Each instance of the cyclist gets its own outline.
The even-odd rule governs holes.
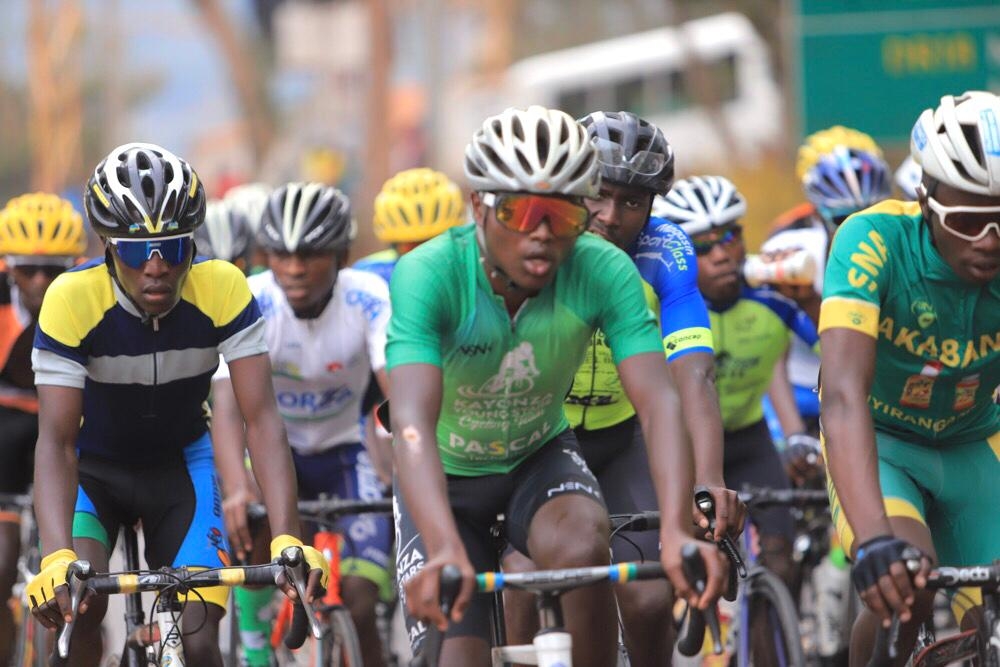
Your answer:
[[[314,499],[322,495],[344,499],[374,500],[384,497],[375,470],[363,443],[359,423],[361,401],[373,372],[385,392],[384,346],[390,310],[386,283],[374,275],[346,267],[348,252],[356,231],[348,198],[336,188],[316,183],[291,183],[276,189],[271,195],[258,234],[258,243],[266,252],[270,271],[250,277],[249,284],[263,314],[279,411],[285,422],[301,499]],[[337,529],[346,538],[341,561],[341,592],[359,633],[365,665],[377,666],[384,664],[374,616],[379,594],[391,595],[390,557],[392,530],[388,517],[356,516],[343,519]],[[243,463],[243,434],[220,443],[220,471],[228,499],[253,496]],[[239,416],[227,370],[221,365],[213,383],[216,418],[227,422]],[[245,504],[227,512],[234,535],[242,539],[242,549],[248,551],[252,545],[246,526]],[[260,642],[248,641],[250,665],[269,663],[267,643],[253,654]],[[249,599],[246,611],[241,604],[241,616],[255,620],[259,611]],[[237,508],[242,516],[231,516]],[[248,597],[270,597],[264,593]]]
[[[272,188],[265,184],[256,182],[239,185],[231,188],[225,193],[223,200],[229,208],[231,215],[238,216],[246,221],[250,229],[251,237],[251,249],[244,272],[250,275],[266,270],[266,258],[262,249],[256,247],[253,241],[260,226],[261,219]]]
[[[204,224],[195,229],[194,240],[201,255],[210,258],[218,259],[232,263],[246,274],[250,268],[249,262],[253,248],[253,238],[254,232],[244,209],[229,200],[212,200],[207,203]]]
[[[474,190],[471,200],[475,224],[452,229],[399,260],[391,284],[393,311],[387,348],[396,467],[398,574],[410,616],[411,642],[423,641],[419,621],[447,625],[437,605],[439,571],[444,564],[456,563],[465,577],[443,648],[442,664],[489,665],[489,602],[482,596],[472,599],[472,571],[494,568],[496,557],[489,530],[499,512],[505,514],[509,542],[543,569],[608,563],[608,515],[597,481],[584,462],[561,405],[593,331],[603,328],[649,444],[651,469],[663,518],[661,559],[679,595],[704,607],[720,592],[725,566],[714,546],[698,545],[709,569],[708,588],[699,598],[679,571],[681,545],[690,542],[691,453],[681,425],[679,403],[634,264],[617,248],[584,232],[590,217],[582,199],[599,195],[600,178],[597,154],[582,126],[564,113],[535,106],[526,110],[510,109],[485,120],[465,150],[465,172]],[[565,595],[566,622],[574,637],[574,665],[612,665],[615,651],[615,612],[609,586],[595,586]]]
[[[426,168],[414,168],[399,172],[385,182],[375,200],[373,227],[376,236],[380,242],[390,244],[390,247],[361,259],[355,264],[355,268],[375,272],[388,283],[396,263],[400,257],[449,228],[466,223],[466,213],[460,188],[443,173]]]
[[[880,148],[868,134],[842,126],[835,126],[810,135],[798,151],[797,173],[811,207],[810,211],[771,236],[762,246],[762,252],[778,258],[796,250],[803,250],[811,255],[817,268],[812,285],[798,286],[775,284],[774,288],[795,301],[807,312],[814,323],[818,323],[820,297],[822,293],[824,269],[831,239],[838,226],[849,215],[890,197],[891,175]],[[812,437],[818,434],[819,398],[816,389],[818,379],[819,359],[817,354],[798,340],[793,340],[789,356],[779,363],[791,381],[798,409]],[[789,469],[805,469],[800,456],[789,459]],[[789,439],[793,434],[786,432],[775,435]]]
[[[744,197],[728,179],[718,176],[702,176],[679,180],[664,198],[662,212],[666,218],[676,223],[691,237],[698,264],[698,285],[709,310],[715,352],[716,380],[724,430],[724,476],[727,487],[740,488],[745,484],[774,488],[788,488],[789,482],[763,416],[762,399],[769,388],[776,363],[786,352],[794,334],[814,349],[818,342],[816,330],[810,319],[795,303],[772,290],[748,287],[740,275],[745,253],[740,221],[748,209]],[[792,517],[784,508],[756,512],[754,519],[765,564],[787,582],[791,580],[790,547],[795,532]],[[791,427],[801,429],[801,421]]]
[[[220,352],[228,361],[247,426],[248,443],[271,519],[273,556],[289,545],[300,545],[291,460],[274,399],[261,315],[241,273],[225,261],[196,259],[192,232],[204,221],[205,193],[193,168],[172,153],[154,144],[132,143],[115,148],[95,169],[83,194],[87,218],[105,243],[105,255],[60,276],[45,294],[34,341],[33,364],[39,399],[39,433],[34,480],[35,507],[43,551],[42,570],[27,587],[35,616],[48,627],[55,627],[71,612],[65,579],[68,564],[80,556],[104,572],[121,523],[142,521],[148,564],[214,567],[228,563],[205,404]],[[188,605],[184,613],[186,627],[200,630],[184,636],[185,652],[192,664],[221,665],[217,628],[225,607],[225,589],[210,589],[203,594],[209,605]],[[72,646],[73,664],[97,665],[101,656],[100,623],[106,609],[106,597],[84,603]],[[310,598],[325,581],[326,560],[314,548],[304,547],[310,566]]]
[[[916,203],[888,201],[850,218],[836,235],[828,266],[819,328],[822,342],[822,416],[833,513],[845,548],[854,558],[852,578],[867,608],[857,619],[851,641],[851,664],[864,664],[872,650],[872,634],[880,619],[887,626],[892,612],[901,618],[900,655],[908,656],[917,624],[930,616],[932,596],[921,588],[930,562],[956,566],[990,563],[1000,554],[1000,524],[993,518],[1000,501],[998,449],[1000,440],[1000,408],[992,402],[991,393],[1000,382],[996,335],[1000,322],[1000,98],[987,92],[968,92],[960,96],[942,96],[939,107],[922,111],[911,133],[911,154],[924,171]],[[918,547],[926,557],[912,585],[901,558],[907,545]]]
[[[714,364],[708,314],[697,286],[697,265],[688,237],[674,224],[649,215],[655,195],[667,193],[674,180],[674,155],[671,147],[658,127],[629,112],[595,112],[579,120],[597,149],[601,181],[598,197],[584,200],[592,215],[590,230],[627,252],[639,269],[647,304],[660,322],[664,350],[679,390],[686,424],[694,444],[696,481],[713,489],[718,509],[717,537],[742,524],[742,509],[734,492],[725,490],[722,475],[722,427],[714,381]],[[585,462],[599,481],[610,513],[629,513],[657,508],[644,442],[635,411],[626,396],[603,332],[597,330],[592,336],[563,409],[577,436]],[[617,587],[616,594],[622,615],[631,664],[637,667],[668,663],[672,652],[672,594],[666,581],[645,581]],[[508,635],[514,643],[528,643],[538,626],[531,595],[508,595]],[[655,531],[625,533],[613,546],[616,563],[658,553],[658,540]],[[504,560],[504,569],[529,569],[513,555]]]
[[[51,194],[35,193],[19,196],[9,201],[0,213],[0,255],[6,260],[0,276],[0,428],[4,432],[0,455],[0,493],[26,494],[31,481],[35,443],[38,433],[38,406],[31,366],[31,344],[43,297],[54,278],[71,267],[86,250],[86,239],[82,219],[69,202]],[[20,511],[0,511],[0,598],[7,600],[17,576],[16,565],[20,548]],[[7,664],[10,658],[15,621],[7,604],[0,607],[0,664]]]

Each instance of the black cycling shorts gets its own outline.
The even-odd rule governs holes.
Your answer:
[[[638,419],[634,415],[623,422],[610,427],[595,430],[575,429],[585,461],[597,478],[610,513],[619,514],[658,510],[658,502],[650,472],[646,446]],[[639,560],[659,560],[659,532],[655,530],[642,531],[620,531],[612,541],[613,562],[618,563]]]
[[[740,430],[725,432],[724,437],[724,480],[728,488],[739,491],[745,484],[776,489],[788,489],[791,485],[783,464],[775,447],[765,420],[761,420]],[[787,507],[777,507],[764,510],[754,510],[751,518],[761,536],[776,535],[784,537],[790,541],[794,539],[795,527],[793,517]]]
[[[0,492],[11,494],[22,494],[27,492],[32,479],[33,472],[34,450],[38,435],[38,415],[0,405]]]
[[[539,508],[553,498],[567,494],[585,495],[604,506],[598,483],[581,456],[575,435],[568,429],[547,443],[510,473],[474,477],[446,476],[449,500],[460,536],[472,565],[477,572],[497,570],[500,545],[489,530],[497,523],[497,514],[504,514],[507,541],[523,553],[528,553],[527,542],[530,523]],[[397,552],[397,582],[405,609],[404,584],[424,566],[426,550],[400,494],[394,496]],[[461,622],[450,626],[446,636],[478,636],[490,642],[490,596],[476,594]],[[407,616],[406,621],[411,644],[416,652],[422,643],[425,631],[424,625]]]

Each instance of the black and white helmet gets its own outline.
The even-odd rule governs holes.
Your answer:
[[[655,198],[652,211],[653,216],[662,217],[677,224],[690,236],[706,232],[715,227],[725,226],[738,221],[746,214],[747,206],[744,198],[730,180],[719,176],[696,176],[676,181],[667,195]]]
[[[245,218],[253,234],[259,229],[261,218],[268,202],[268,198],[273,189],[269,185],[257,182],[238,185],[228,190],[222,199]]]
[[[510,108],[499,114],[486,119],[481,127],[473,136],[465,151],[465,174],[473,188],[480,191],[524,191],[542,194],[590,197],[598,196],[600,179],[596,153],[584,128],[565,112],[532,105],[526,110]]]
[[[658,127],[630,112],[605,112],[597,111],[578,120],[586,129],[597,151],[602,181],[643,188],[657,194],[666,194],[670,189],[674,179],[674,155],[671,147]]]
[[[969,91],[960,96],[943,96],[937,109],[927,109],[922,112],[911,133],[911,154],[925,174],[958,190],[983,195],[1000,196],[1000,97],[991,93],[979,91]]]
[[[211,200],[207,205],[204,224],[195,231],[194,237],[197,244],[199,254],[233,263],[240,258],[246,259],[249,255],[252,247],[253,234],[248,220],[243,211],[228,200]]]
[[[88,219],[97,234],[103,238],[150,238],[188,234],[201,225],[204,219],[206,203],[204,189],[197,175],[187,162],[158,145],[146,143],[130,143],[115,148],[98,165],[88,181],[84,194],[84,204]]]
[[[352,217],[350,202],[346,195],[334,187],[318,183],[305,183],[295,182],[279,187],[271,193],[258,230],[257,241],[263,249],[281,252],[322,252],[347,249],[356,236],[356,224]]]

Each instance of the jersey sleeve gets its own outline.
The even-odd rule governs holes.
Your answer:
[[[441,273],[435,271],[431,262],[410,253],[399,260],[393,272],[389,286],[391,314],[388,326],[385,353],[387,370],[405,364],[422,363],[442,366],[442,342],[446,285]]]
[[[697,285],[697,259],[689,237],[676,225],[661,218],[652,218],[638,238],[635,262],[643,280],[651,286],[659,302],[660,325],[664,350],[668,360],[673,360],[692,352],[713,352],[713,344],[708,311]]]
[[[359,272],[363,279],[356,294],[348,293],[347,297],[348,303],[357,302],[362,307],[367,328],[367,347],[372,371],[378,371],[384,368],[386,363],[385,352],[388,324],[391,318],[391,310],[389,290],[385,281],[376,275]]]
[[[763,289],[759,292],[764,294],[767,305],[780,317],[788,329],[818,354],[819,348],[819,337],[816,327],[810,317],[795,301],[784,296],[775,290]]]
[[[656,328],[655,319],[646,302],[639,273],[633,261],[623,252],[608,246],[609,251],[601,257],[601,270],[591,273],[592,282],[590,292],[603,307],[598,325],[604,332],[616,365],[632,355],[650,352],[662,352],[663,348]]]
[[[845,328],[855,330],[875,338],[877,334],[881,304],[891,278],[888,274],[888,251],[884,238],[873,224],[873,216],[855,215],[842,224],[834,237],[825,275],[824,290],[820,316],[819,332],[834,328]]]
[[[71,297],[64,288],[68,284],[63,280],[57,279],[49,287],[43,300],[33,343],[32,362],[36,385],[53,385],[83,389],[87,378],[86,366],[88,362],[87,339],[89,328],[77,315],[76,311],[70,307]]]
[[[253,296],[245,277],[235,266],[220,260],[210,260],[218,263],[213,278],[215,298],[212,303],[213,312],[208,313],[219,335],[218,349],[227,363],[240,358],[268,352],[265,336],[265,323],[256,300]]]

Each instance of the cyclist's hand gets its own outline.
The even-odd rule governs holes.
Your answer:
[[[921,588],[926,585],[926,579],[931,566],[929,559],[909,544],[890,535],[882,535],[869,540],[858,547],[852,572],[852,582],[866,606],[880,618],[884,627],[889,627],[893,613],[904,623],[910,621],[912,605],[915,601],[915,588]],[[919,554],[920,566],[912,581],[905,562],[914,554]]]
[[[40,572],[27,584],[26,594],[32,607],[32,613],[38,621],[48,628],[57,628],[64,622],[72,621],[70,596],[67,581],[67,570],[69,565],[79,558],[72,549],[60,549],[42,558]]]
[[[788,475],[795,485],[802,487],[804,483],[821,475],[823,470],[823,461],[820,443],[818,439],[807,434],[800,433],[788,436],[786,448],[782,454],[782,458]]]
[[[222,504],[224,523],[235,554],[240,561],[246,561],[247,555],[253,550],[253,539],[250,529],[247,514],[247,508],[250,503],[260,502],[259,490],[249,481],[244,487],[227,495]]]
[[[745,504],[739,500],[737,492],[720,485],[706,486],[713,499],[715,508],[715,533],[709,532],[710,522],[703,512],[693,503],[693,513],[694,521],[701,529],[702,533],[706,539],[716,541],[721,540],[726,534],[737,536],[742,533],[747,512]]]
[[[422,622],[432,624],[442,631],[447,629],[449,619],[445,617],[440,605],[440,573],[442,568],[449,564],[455,565],[462,574],[462,587],[450,613],[450,621],[457,622],[461,620],[472,599],[475,585],[475,571],[463,550],[457,551],[448,550],[437,554],[432,558],[404,584],[407,610],[410,616]]]
[[[728,560],[714,544],[705,542],[694,542],[690,536],[682,531],[670,532],[661,530],[661,563],[674,589],[676,597],[686,600],[688,604],[701,609],[706,609],[716,601],[726,589],[728,578]],[[705,590],[700,596],[687,580],[682,568],[681,550],[684,545],[693,541],[696,545],[704,562],[707,577]]]
[[[282,551],[287,547],[296,546],[301,548],[307,564],[309,573],[306,588],[307,601],[311,604],[324,595],[329,578],[330,566],[325,556],[314,547],[306,546],[297,538],[287,535],[280,535],[271,541],[271,554],[272,560],[280,559]],[[276,583],[290,599],[294,600],[298,597],[293,585],[284,575],[280,575]]]

